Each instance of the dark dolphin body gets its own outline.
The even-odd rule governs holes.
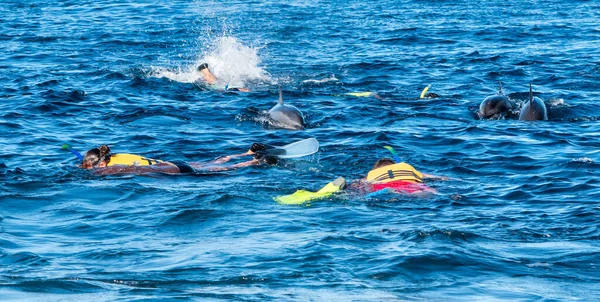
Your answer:
[[[499,95],[490,96],[485,99],[480,105],[479,109],[478,114],[480,118],[497,118],[500,114],[508,112],[513,109],[512,104],[505,95]]]
[[[533,96],[532,88],[530,83],[530,99],[522,108],[519,116],[519,120],[531,120],[529,121],[538,120],[548,120],[546,107],[543,101],[538,98]]]
[[[481,118],[499,118],[501,114],[506,113],[512,110],[513,106],[508,97],[504,95],[502,91],[502,87],[500,85],[499,93],[496,95],[490,96],[484,99],[480,105],[478,115]]]
[[[305,126],[305,121],[303,115],[300,110],[293,106],[289,105],[285,105],[283,102],[281,89],[279,89],[279,103],[269,110],[268,115],[273,122],[275,126],[287,129],[296,130],[303,130]]]

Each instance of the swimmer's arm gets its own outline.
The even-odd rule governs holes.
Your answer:
[[[355,190],[362,189],[368,186],[369,184],[369,182],[364,179],[360,179],[360,180],[355,181],[351,183],[348,187],[348,189],[353,189]]]
[[[160,164],[149,166],[132,166],[118,165],[107,167],[99,168],[94,171],[94,174],[99,175],[127,174],[134,174],[157,173],[180,173],[179,168],[171,164],[167,163],[160,163]]]
[[[260,160],[254,159],[249,161],[243,162],[228,166],[212,167],[206,169],[209,171],[225,171],[232,170],[245,167],[253,166],[261,164]]]
[[[350,183],[346,189],[349,192],[351,192],[355,194],[367,194],[371,192],[371,183],[365,179],[360,179]]]
[[[139,169],[143,167],[132,166],[128,166],[114,165],[116,166],[105,167],[94,170],[94,174],[99,175],[103,175],[124,174],[133,174],[142,173],[145,171],[139,171],[141,170]],[[151,167],[149,166],[143,166],[146,167]],[[151,171],[146,171],[146,172],[150,172]]]
[[[212,162],[215,164],[221,164],[229,161],[234,158],[252,155],[255,153],[249,150],[245,153],[229,155],[227,156],[221,157]]]
[[[217,80],[217,79],[213,73],[207,68],[206,68],[201,71],[201,72],[205,81],[210,85],[213,85]]]

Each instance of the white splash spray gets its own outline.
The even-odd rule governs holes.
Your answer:
[[[319,79],[310,79],[302,81],[302,83],[309,84],[321,84],[331,82],[335,82],[340,81],[335,77],[336,76],[332,74],[329,78]]]
[[[211,72],[218,78],[217,86],[246,87],[249,83],[264,82],[271,83],[271,76],[260,66],[261,60],[258,54],[258,49],[253,48],[243,45],[233,37],[220,37],[215,40],[213,44],[209,49],[208,54],[201,54],[193,65],[179,67],[175,70],[171,70],[161,67],[155,67],[152,71],[151,76],[160,78],[165,77],[171,80],[183,83],[192,83],[197,82],[203,84],[203,79],[201,73],[197,71],[197,66],[203,63],[207,63]]]
[[[233,37],[223,37],[218,39],[212,51],[207,55],[199,59],[198,64],[205,62],[208,63],[210,69],[220,81],[227,83],[231,86],[242,87],[249,82],[269,82],[271,79],[267,72],[260,68],[261,60],[256,49],[245,46],[240,43]]]

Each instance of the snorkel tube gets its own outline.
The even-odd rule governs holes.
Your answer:
[[[402,162],[402,161],[399,156],[394,149],[390,146],[383,146],[383,148],[387,149],[393,156],[395,162],[398,163]]]
[[[66,144],[63,144],[62,147],[62,149],[66,149],[73,153],[79,160],[83,161],[83,157],[84,158],[77,150],[73,149],[70,145]]]
[[[425,96],[427,92],[431,86],[431,84],[428,84],[422,91],[420,95],[420,99],[423,99]],[[391,149],[390,152],[392,152]]]

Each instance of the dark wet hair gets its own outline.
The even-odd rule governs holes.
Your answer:
[[[90,166],[95,167],[101,162],[110,162],[110,152],[111,152],[109,147],[105,145],[98,147],[87,151],[82,161],[82,167]]]
[[[197,69],[198,71],[202,71],[204,69],[208,68],[208,64],[207,63],[203,63],[199,65]]]
[[[375,164],[372,169],[373,170],[384,166],[396,164],[397,163],[393,160],[389,158],[380,158]]]
[[[263,160],[267,165],[275,165],[279,162],[279,158],[275,156],[265,156]]]
[[[273,149],[276,147],[270,146],[272,145],[257,143],[253,143],[250,148],[251,151],[254,152],[269,150],[269,149]]]
[[[279,158],[275,156],[270,155],[269,156],[267,152],[263,151],[258,151],[256,152],[255,153],[254,158],[258,160],[259,162],[264,163],[270,165],[275,165],[279,162]]]

